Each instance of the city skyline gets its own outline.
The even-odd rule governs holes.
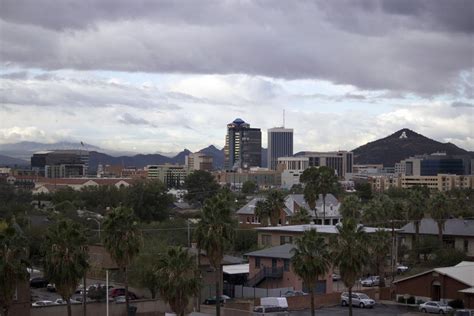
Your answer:
[[[282,110],[286,111],[285,126],[294,129],[294,151],[308,150],[319,151],[350,150],[404,128],[409,128],[432,139],[452,143],[467,150],[474,150],[474,83],[472,55],[474,51],[473,2],[457,1],[452,5],[432,1],[301,2],[281,3],[270,5],[254,2],[228,1],[217,5],[212,1],[203,1],[194,6],[178,1],[135,1],[133,5],[128,1],[77,3],[73,10],[67,2],[42,1],[40,9],[55,15],[38,14],[37,2],[2,0],[0,14],[0,144],[30,141],[51,143],[64,140],[89,143],[107,149],[144,153],[178,152],[184,148],[196,151],[212,144],[220,148],[224,146],[226,124],[238,117],[263,131],[282,125]],[[262,137],[262,145],[267,148],[267,139]]]

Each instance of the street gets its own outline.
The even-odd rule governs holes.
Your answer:
[[[394,305],[388,305],[378,304],[372,309],[362,309],[355,307],[353,309],[353,315],[355,316],[370,315],[385,316],[402,315],[406,316],[425,315],[423,314],[408,308],[409,307]],[[319,309],[316,310],[316,315],[330,316],[335,315],[348,315],[348,307],[336,306],[338,307],[331,307]],[[311,314],[309,310],[302,311],[294,311],[290,312],[290,315],[295,316],[308,316]]]

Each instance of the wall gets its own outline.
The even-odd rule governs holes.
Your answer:
[[[168,306],[161,300],[139,300],[131,302],[131,305],[138,307],[137,311],[137,315],[163,315],[163,313],[171,311]],[[67,305],[60,305],[58,306],[49,306],[32,308],[30,314],[32,316],[62,316],[67,315]],[[87,306],[87,315],[106,315],[106,303],[89,303]],[[124,303],[119,304],[113,303],[109,303],[109,316],[125,316],[126,314],[125,308],[126,308]],[[82,316],[82,304],[71,304],[72,316]]]
[[[250,298],[273,297],[279,297],[285,293],[290,290],[294,290],[294,287],[278,288],[263,288],[249,287],[245,287],[240,285],[236,285],[234,293],[236,298]]]

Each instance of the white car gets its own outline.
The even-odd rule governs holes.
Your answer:
[[[444,314],[453,311],[453,308],[448,305],[445,303],[437,301],[429,301],[419,305],[419,309],[421,312],[428,313],[435,313]]]
[[[61,298],[54,300],[54,304],[60,305],[67,304],[67,301]],[[81,304],[81,302],[77,300],[71,298],[70,301],[71,304]]]
[[[369,308],[373,308],[375,304],[375,301],[366,295],[367,294],[354,292],[352,294],[352,305],[355,306],[362,308],[368,307]],[[348,306],[349,304],[349,293],[344,291],[341,295],[341,306]]]
[[[42,301],[37,301],[33,303],[32,304],[33,307],[37,307],[44,306],[52,305],[56,304],[52,301],[48,300],[40,300]]]
[[[408,269],[408,266],[402,265],[398,265],[397,268],[397,273],[403,273],[407,271],[408,271],[409,267]]]
[[[361,282],[360,282],[362,286],[367,287],[378,286],[380,282],[380,277],[378,276],[370,276],[365,279],[361,280]]]

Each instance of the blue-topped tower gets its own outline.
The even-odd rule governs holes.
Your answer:
[[[258,128],[250,128],[250,124],[239,118],[237,118],[232,122],[227,125],[227,132],[224,150],[225,159],[224,166],[226,170],[248,169],[251,167],[261,167],[261,130]]]

